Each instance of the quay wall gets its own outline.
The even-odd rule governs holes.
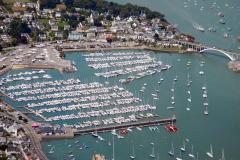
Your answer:
[[[56,65],[52,65],[48,64],[49,65],[43,65],[39,64],[38,66],[38,64],[34,65],[22,64],[14,64],[12,67],[12,69],[22,69],[26,68],[41,69],[55,69],[60,71],[64,70],[63,69]]]
[[[50,140],[65,139],[70,139],[74,138],[74,130],[73,129],[69,127],[70,128],[66,128],[66,133],[65,134],[53,135],[41,135],[41,140],[44,140],[42,141],[47,140],[45,141]]]
[[[140,127],[152,126],[162,124],[167,124],[171,123],[176,122],[176,118],[170,118],[166,119],[162,119],[149,121],[133,123],[129,124],[125,124],[113,126],[102,127],[98,128],[84,129],[75,131],[74,134],[77,135],[83,135],[88,134],[94,132],[102,132],[111,131],[113,129],[122,129],[130,127],[135,127],[142,126]]]
[[[64,49],[63,47],[62,51],[65,52],[75,52],[79,51],[77,52],[88,51],[103,51],[101,50],[105,51],[118,50],[141,50],[146,48],[141,46],[137,46],[135,47],[122,47],[106,48],[78,48]]]
[[[2,75],[6,73],[12,69],[12,66],[8,66],[5,68],[0,70],[0,75]]]
[[[180,53],[184,53],[188,51],[180,49],[174,49],[158,48],[152,48],[144,46],[137,46],[135,47],[122,47],[106,48],[78,48],[64,49],[63,47],[62,51],[65,52],[77,52],[94,51],[103,51],[101,50],[105,51],[118,50],[141,50],[158,51],[170,53],[176,52]]]

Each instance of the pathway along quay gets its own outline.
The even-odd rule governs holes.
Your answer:
[[[118,129],[117,130],[129,128],[141,126],[140,127],[154,126],[157,125],[162,125],[167,124],[174,123],[176,122],[176,118],[174,115],[172,118],[160,119],[148,121],[133,123],[127,124],[123,124],[112,126],[103,127],[99,127],[87,129],[82,129],[74,131],[74,135],[82,135],[89,134],[93,132],[105,132],[110,131],[114,129]]]

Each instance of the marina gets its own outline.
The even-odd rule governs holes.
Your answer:
[[[65,147],[69,150],[73,147],[67,147],[69,144],[74,145],[80,145],[80,150],[88,153],[86,146],[81,140],[77,140],[79,136],[89,140],[88,145],[103,145],[107,142],[108,147],[109,135],[116,136],[115,141],[115,148],[119,146],[119,142],[124,143],[134,135],[138,137],[142,134],[159,134],[165,137],[173,137],[169,135],[175,127],[171,118],[163,125],[169,125],[167,129],[158,124],[162,124],[162,120],[175,114],[178,118],[181,109],[190,115],[197,112],[199,117],[204,117],[202,114],[205,106],[213,106],[211,90],[211,86],[208,81],[208,68],[209,64],[207,59],[202,62],[202,55],[187,55],[179,57],[177,54],[175,60],[169,60],[170,55],[164,53],[158,54],[152,53],[148,53],[150,57],[154,56],[172,66],[172,69],[154,74],[141,79],[136,79],[137,86],[133,83],[129,83],[127,86],[119,81],[123,77],[115,77],[109,78],[101,77],[89,78],[96,73],[96,69],[88,66],[89,62],[84,63],[87,54],[73,54],[67,54],[67,58],[79,59],[81,63],[75,61],[77,68],[85,68],[91,76],[81,72],[85,79],[75,73],[71,73],[63,79],[55,79],[56,75],[62,76],[55,71],[50,71],[44,70],[44,73],[39,73],[35,70],[26,70],[12,71],[2,78],[2,83],[1,90],[9,96],[13,98],[37,119],[47,122],[60,124],[64,126],[73,128],[74,132],[74,142],[70,143]],[[174,148],[176,158],[184,157],[189,154],[196,157],[196,154],[192,154],[189,150],[189,142],[185,141],[183,146],[182,141],[177,143],[174,139]],[[17,78],[21,76],[25,77],[42,76],[47,74],[50,78],[46,78],[26,80],[18,80],[10,81],[6,79]],[[50,156],[56,156],[58,148],[54,141],[50,142],[54,147],[49,148],[46,152]],[[178,125],[182,119],[180,115],[180,120],[176,121],[177,130],[176,135],[185,133],[184,129]],[[140,148],[136,146],[136,142],[134,142],[135,147],[134,156],[138,158],[141,145],[147,146],[146,142],[139,144]],[[163,147],[162,144],[155,143],[155,148],[160,145],[166,154],[166,160],[168,156],[169,147]],[[112,51],[116,55],[129,53],[130,55],[135,53],[131,51]],[[66,157],[71,156],[75,157],[79,154],[72,150],[70,154],[66,153]],[[196,103],[196,93],[205,101]],[[174,72],[180,66],[182,66],[184,73]],[[102,151],[106,157],[113,154],[103,150]],[[197,149],[201,157],[205,154],[202,150]],[[183,95],[187,96],[183,99],[179,99],[179,92]],[[115,149],[115,157],[119,157],[118,150]],[[159,150],[155,150],[155,158],[159,154]],[[174,105],[174,109],[168,109],[167,106]],[[197,72],[193,71],[193,66],[197,66]],[[185,107],[191,108],[191,112],[187,112]],[[139,56],[146,54],[136,52]],[[205,71],[203,75],[199,74],[200,71]],[[180,155],[179,151],[187,153]],[[130,157],[129,152],[133,148],[129,148],[128,155]],[[150,150],[146,156],[149,157]],[[163,98],[164,95],[170,98]],[[209,114],[208,119],[213,114]],[[68,138],[68,142],[73,141]],[[193,146],[199,146],[194,143]],[[179,87],[183,86],[184,90]],[[150,78],[152,82],[149,83]],[[172,103],[174,99],[175,104]]]
[[[35,121],[63,126],[71,129],[70,137],[59,135],[45,135],[42,142],[44,152],[50,160],[60,159],[69,160],[83,159],[85,160],[98,157],[115,160],[136,159],[142,160],[151,159],[177,160],[204,159],[224,159],[239,160],[240,154],[237,149],[240,143],[239,134],[239,100],[240,90],[238,85],[240,80],[239,75],[228,70],[226,65],[230,58],[230,63],[235,63],[239,42],[235,39],[240,35],[238,19],[239,2],[232,0],[206,1],[194,0],[152,1],[154,2],[132,0],[131,3],[149,7],[156,11],[162,11],[168,18],[170,22],[174,22],[180,30],[193,36],[208,47],[200,46],[193,44],[185,44],[189,52],[181,54],[176,52],[168,53],[160,51],[142,50],[141,47],[132,48],[111,47],[118,44],[111,45],[106,43],[109,48],[95,48],[79,49],[75,45],[65,52],[65,60],[57,58],[59,53],[49,46],[40,47],[39,51],[27,48],[23,50],[15,50],[20,54],[15,60],[17,64],[11,66],[13,70],[6,68],[0,78],[0,97],[6,102],[31,118]],[[38,64],[28,65],[23,61],[23,56],[28,56],[31,51],[34,56],[29,59],[35,58],[40,59],[44,58],[48,61],[43,67]],[[129,1],[123,0],[114,0],[119,3],[124,3]],[[72,72],[61,72],[68,68]],[[52,51],[54,57],[48,57]],[[156,34],[163,32],[157,29]],[[85,45],[76,41],[79,46]],[[195,54],[191,51],[200,51]],[[176,41],[177,44],[185,43]],[[168,43],[167,39],[164,43]]]

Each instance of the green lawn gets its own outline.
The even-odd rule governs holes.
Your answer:
[[[38,19],[40,23],[44,25],[48,25],[49,19],[45,18],[41,19]]]
[[[67,22],[63,21],[60,21],[57,23],[60,31],[63,31],[64,27],[65,24],[66,26]]]

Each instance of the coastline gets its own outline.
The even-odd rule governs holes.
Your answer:
[[[4,102],[0,102],[5,106],[4,112],[0,112],[0,115],[4,115],[5,116],[12,119],[22,125],[23,128],[26,133],[30,139],[34,148],[35,153],[36,153],[41,160],[48,160],[47,156],[45,154],[42,149],[41,140],[42,140],[41,136],[37,135],[30,125],[33,121],[22,113],[23,112],[18,112],[21,116],[28,120],[28,122],[26,123],[16,118],[14,114],[16,110],[10,105]]]
[[[61,50],[65,55],[65,53],[69,54],[71,52],[87,52],[102,51],[121,50],[145,50],[157,52],[157,51],[161,52],[170,53],[191,53],[186,50],[178,49],[159,48],[156,48],[144,46],[132,46],[130,47],[117,47],[99,48],[73,48],[65,49],[65,48]],[[73,71],[73,70],[69,68],[69,69],[64,66],[55,64],[16,64],[8,66],[7,67],[1,70],[0,71],[0,76],[6,73],[11,70],[22,69],[28,69],[26,68],[33,69],[53,69],[57,70],[61,73],[65,72],[63,71],[69,72]],[[64,61],[64,58],[63,59]]]

